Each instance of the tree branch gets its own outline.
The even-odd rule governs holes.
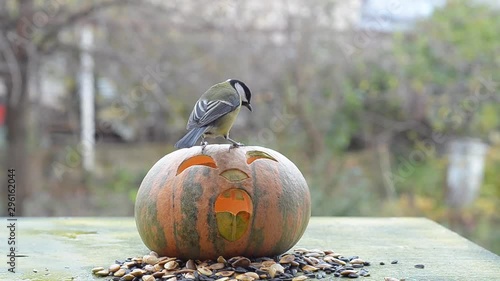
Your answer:
[[[86,18],[99,11],[104,9],[121,5],[125,5],[130,4],[137,3],[136,1],[128,0],[109,0],[92,5],[88,7],[72,13],[56,23],[51,24],[47,26],[47,30],[40,41],[37,45],[38,50],[43,53],[50,53],[54,48],[58,46],[57,44],[47,45],[56,38],[58,34],[66,28],[71,27],[76,23]]]

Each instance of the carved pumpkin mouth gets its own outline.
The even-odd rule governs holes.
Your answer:
[[[215,204],[216,221],[220,235],[227,240],[232,241],[236,241],[242,237],[249,227],[250,223],[250,218],[252,217],[253,207],[252,201],[248,193],[242,189],[232,188],[221,193],[217,198]]]

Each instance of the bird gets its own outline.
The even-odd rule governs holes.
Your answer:
[[[201,96],[194,106],[193,110],[190,115],[186,128],[188,131],[175,145],[176,148],[188,148],[194,146],[199,138],[202,137],[201,145],[203,150],[207,144],[204,138],[215,138],[221,136],[233,144],[232,148],[244,145],[235,141],[229,137],[229,132],[242,106],[247,108],[252,112],[252,107],[250,103],[251,97],[251,92],[247,85],[241,81],[236,79],[229,79],[212,86]]]

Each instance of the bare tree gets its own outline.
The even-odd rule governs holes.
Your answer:
[[[51,53],[61,46],[57,36],[63,31],[75,25],[80,21],[105,8],[128,3],[130,1],[120,1],[114,0],[97,2],[75,9],[56,0],[44,2],[38,7],[33,0],[20,0],[11,2],[13,6],[8,6],[3,1],[0,10],[2,17],[0,21],[0,76],[4,81],[7,94],[6,99],[7,152],[6,163],[5,167],[16,169],[16,193],[17,201],[16,215],[23,215],[23,204],[27,196],[28,190],[31,185],[30,179],[31,169],[36,168],[31,165],[29,157],[33,147],[28,144],[30,137],[28,120],[32,107],[29,96],[29,86],[34,67],[43,56]],[[2,209],[3,214],[7,210]]]

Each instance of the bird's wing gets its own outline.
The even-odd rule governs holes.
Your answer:
[[[187,128],[189,130],[193,128],[206,126],[210,124],[224,115],[236,109],[240,105],[240,101],[236,95],[235,97],[227,100],[221,100],[209,101],[205,99],[201,99],[196,103],[188,121]]]

